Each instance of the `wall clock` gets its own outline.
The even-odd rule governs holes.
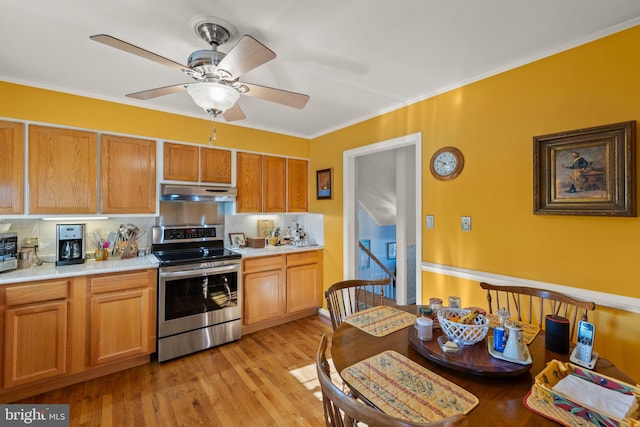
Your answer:
[[[430,168],[432,175],[436,178],[444,181],[456,178],[462,171],[464,164],[464,157],[461,151],[454,147],[449,146],[441,148],[435,152],[431,159]]]

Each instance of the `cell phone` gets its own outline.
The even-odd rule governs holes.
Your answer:
[[[576,352],[576,358],[588,364],[591,362],[595,332],[595,325],[592,323],[584,321],[579,321],[578,330]]]

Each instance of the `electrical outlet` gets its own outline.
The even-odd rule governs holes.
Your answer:
[[[463,231],[471,231],[471,217],[469,216],[463,216],[461,220],[461,226]]]
[[[38,247],[39,245],[39,238],[37,237],[30,237],[25,238],[23,247]]]
[[[434,216],[432,215],[427,215],[426,218],[426,228],[429,229],[433,229],[434,227]]]

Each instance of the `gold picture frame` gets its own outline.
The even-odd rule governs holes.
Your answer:
[[[635,185],[635,120],[619,123],[533,137],[534,155],[534,214],[561,215],[626,216],[636,216]]]

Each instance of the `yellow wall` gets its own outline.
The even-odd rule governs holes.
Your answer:
[[[533,136],[631,120],[640,120],[640,57],[635,53],[640,45],[640,26],[451,91],[315,139],[311,148],[311,170],[334,167],[336,193],[333,200],[312,200],[311,210],[327,214],[325,233],[325,287],[343,277],[342,209],[342,151],[422,131],[423,192],[422,215],[435,214],[435,229],[423,230],[423,261],[638,298],[640,293],[635,265],[640,259],[640,218],[615,218],[533,215]],[[599,307],[591,318],[598,326],[597,351],[610,358],[633,377],[640,380],[640,368],[635,361],[640,357],[640,315]],[[461,295],[465,304],[487,306],[477,282],[423,272],[423,297]],[[429,161],[436,149],[448,145],[457,146],[465,155],[465,168],[458,178],[449,182],[437,181],[429,172]],[[461,215],[472,215],[472,233],[459,230]]]
[[[52,91],[3,82],[0,82],[0,117],[31,121],[110,132],[193,143],[208,144],[212,129],[212,123],[208,120],[199,119],[161,112]],[[213,146],[243,150],[263,152],[288,156],[308,158],[310,154],[310,144],[309,140],[222,123],[216,123],[217,131],[217,139],[213,142]]]
[[[640,219],[563,216],[537,216],[532,214],[533,182],[532,136],[623,121],[640,119],[640,57],[636,54],[640,41],[640,28],[636,27],[568,51],[469,85],[315,139],[311,141],[219,123],[216,146],[311,158],[311,170],[334,168],[334,200],[311,200],[311,211],[325,214],[324,288],[343,278],[342,154],[345,150],[418,132],[423,134],[423,194],[422,215],[433,214],[436,218],[436,229],[423,231],[423,254],[418,260],[640,298],[634,266],[639,254]],[[10,118],[172,140],[207,144],[211,129],[210,121],[170,114],[72,95],[0,82],[0,117]],[[599,307],[592,317],[599,329],[595,348],[636,379],[640,379],[640,366],[636,362],[640,353],[640,315]],[[485,306],[485,301],[477,282],[424,272],[423,277],[424,297],[459,294],[465,304]],[[465,168],[460,177],[451,182],[440,182],[431,177],[428,167],[430,157],[439,147],[455,145],[465,154]],[[473,231],[467,234],[460,231],[460,215],[472,215]],[[311,195],[316,179],[312,176]]]

